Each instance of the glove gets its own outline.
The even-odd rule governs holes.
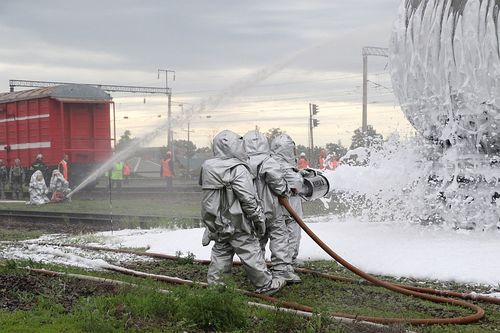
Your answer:
[[[265,235],[266,229],[266,225],[265,220],[259,219],[253,222],[256,236],[260,239],[261,238]]]

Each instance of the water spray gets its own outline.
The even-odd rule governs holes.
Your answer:
[[[182,113],[172,117],[171,121],[167,120],[161,123],[158,127],[147,133],[133,142],[125,149],[119,152],[115,152],[114,156],[104,163],[92,173],[72,191],[68,195],[69,198],[102,175],[117,162],[128,158],[141,147],[149,143],[159,136],[164,134],[170,128],[182,124],[187,123],[193,114],[201,114],[205,112],[209,112],[224,104],[231,102],[231,100],[265,80],[281,71],[302,55],[308,53],[313,48],[317,48],[323,45],[330,43],[330,40],[326,40],[306,48],[301,49],[289,55],[281,61],[275,64],[256,71],[249,75],[241,79],[219,93],[201,100],[188,112]]]

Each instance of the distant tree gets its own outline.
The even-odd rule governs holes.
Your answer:
[[[356,129],[352,138],[352,143],[350,147],[351,150],[360,147],[371,147],[375,143],[381,142],[383,140],[383,136],[381,134],[377,133],[373,126],[369,125],[368,124],[366,133],[363,133],[361,128]]]
[[[175,140],[174,139],[173,144],[175,151],[175,153],[179,156],[184,156],[188,158],[189,158],[193,157],[196,151],[196,145],[194,145],[192,141],[182,140]]]
[[[273,139],[282,134],[287,133],[279,128],[271,128],[265,134],[269,141],[270,142],[272,142]]]
[[[196,149],[196,153],[211,153],[212,151],[213,150],[209,147],[201,147]]]
[[[116,149],[117,151],[122,150],[129,146],[136,138],[132,138],[132,135],[130,130],[125,130],[123,134],[120,138],[117,144],[116,145]]]
[[[325,146],[327,153],[332,153],[336,155],[337,157],[341,157],[343,156],[347,153],[348,149],[342,145],[340,141],[337,143],[327,143]]]

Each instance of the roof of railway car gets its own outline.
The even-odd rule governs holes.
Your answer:
[[[63,85],[26,90],[15,92],[0,93],[0,103],[4,103],[17,101],[34,99],[46,97],[50,97],[58,99],[66,99],[75,101],[79,100],[86,101],[90,100],[95,101],[109,101],[112,99],[110,95],[101,89],[93,86],[80,84],[69,84]]]

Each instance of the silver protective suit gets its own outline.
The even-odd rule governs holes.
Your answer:
[[[303,184],[303,178],[297,167],[297,162],[295,154],[295,143],[289,135],[285,134],[282,134],[273,139],[271,146],[271,150],[276,161],[280,164],[289,187],[292,191],[292,194],[289,200],[291,206],[301,218],[303,217],[302,198],[297,194],[301,192]],[[300,245],[301,233],[301,229],[297,222],[291,217],[287,211],[283,207],[283,212],[289,235],[289,255],[293,265],[297,264],[297,258]]]
[[[255,188],[266,218],[266,233],[260,240],[262,250],[264,253],[266,244],[268,240],[271,253],[271,269],[274,276],[279,276],[290,282],[299,282],[300,278],[294,274],[289,253],[288,232],[282,208],[278,201],[278,196],[289,196],[289,190],[283,172],[279,163],[272,157],[268,141],[265,135],[257,131],[250,131],[244,136],[245,148],[248,155],[250,168],[254,177],[254,182]]]
[[[49,187],[50,192],[53,192],[51,200],[53,202],[58,202],[64,200],[71,191],[69,187],[69,183],[64,177],[59,170],[54,170],[51,179]]]
[[[213,144],[214,158],[207,160],[202,166],[200,182],[203,190],[202,207],[202,219],[208,231],[208,238],[215,241],[211,254],[211,263],[208,270],[207,279],[209,284],[220,282],[220,273],[231,273],[234,254],[238,255],[251,282],[257,287],[257,291],[265,293],[273,289],[279,289],[285,281],[275,281],[267,268],[258,239],[265,231],[265,218],[261,208],[258,204],[252,181],[252,177],[247,163],[248,159],[243,144],[243,139],[239,134],[226,130],[218,134],[214,139]]]
[[[40,205],[45,204],[49,202],[47,195],[48,191],[42,172],[38,170],[33,173],[30,180],[29,187],[30,200],[28,204]]]

